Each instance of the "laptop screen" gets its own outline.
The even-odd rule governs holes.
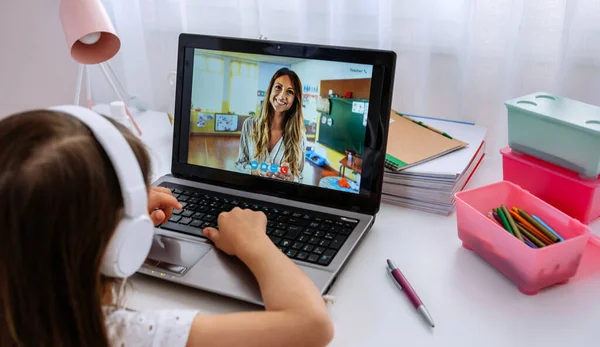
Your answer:
[[[201,49],[194,49],[187,164],[258,176],[275,181],[312,186],[359,194],[373,69],[373,65]]]

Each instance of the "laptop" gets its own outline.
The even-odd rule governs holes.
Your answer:
[[[170,220],[155,229],[154,241],[148,257],[139,272],[146,275],[253,303],[263,305],[258,284],[249,270],[241,261],[218,250],[202,234],[203,227],[216,227],[219,213],[238,207],[265,212],[268,220],[266,233],[272,242],[310,277],[322,294],[326,294],[360,242],[374,223],[380,204],[396,57],[394,52],[388,51],[185,34],[179,36],[174,130],[171,173],[159,178],[153,185],[169,188],[183,206],[183,210],[175,210]]]

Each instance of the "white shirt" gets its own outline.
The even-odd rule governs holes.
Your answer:
[[[239,148],[238,157],[235,163],[237,171],[240,172],[250,174],[251,172],[251,161],[255,159],[258,163],[265,162],[269,164],[269,165],[273,163],[279,166],[283,163],[285,150],[284,141],[284,135],[280,138],[273,148],[268,154],[268,158],[258,158],[255,149],[255,143],[252,141],[251,136],[257,117],[252,117],[245,120],[242,127]],[[295,179],[295,181],[300,182],[302,181],[302,173],[304,169],[304,165],[306,150],[306,136],[304,133],[301,139],[301,153],[298,153],[299,167],[300,177]]]
[[[103,308],[105,316],[105,323],[107,330],[109,345],[114,347],[151,346],[185,347],[188,339],[193,321],[198,312],[193,310],[160,310],[132,311],[125,309],[121,309],[110,307]]]

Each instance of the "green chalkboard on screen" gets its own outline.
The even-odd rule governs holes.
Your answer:
[[[368,111],[368,100],[363,99],[329,98],[331,105],[330,114],[320,114],[319,127],[318,142],[323,145],[340,153],[345,154],[345,150],[352,150],[360,154],[363,154],[366,126],[366,122]]]

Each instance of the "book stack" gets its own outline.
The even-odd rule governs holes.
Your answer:
[[[486,128],[469,123],[418,116],[408,116],[413,120],[437,133],[441,133],[448,138],[457,139],[468,144],[450,152],[443,146],[439,148],[440,155],[431,155],[427,158],[420,159],[416,165],[400,167],[386,163],[383,187],[382,202],[400,206],[443,215],[450,215],[455,209],[455,201],[454,194],[464,189],[485,155],[485,142]],[[422,146],[429,146],[431,142],[424,143],[420,140],[413,142],[411,146],[404,146],[403,151],[412,153],[403,154],[398,152],[397,148],[390,148],[390,143],[388,139],[388,156],[396,150],[395,161],[403,161],[402,157],[414,157],[414,153],[420,152]],[[396,135],[390,127],[389,139]],[[443,129],[443,134],[439,129]]]

